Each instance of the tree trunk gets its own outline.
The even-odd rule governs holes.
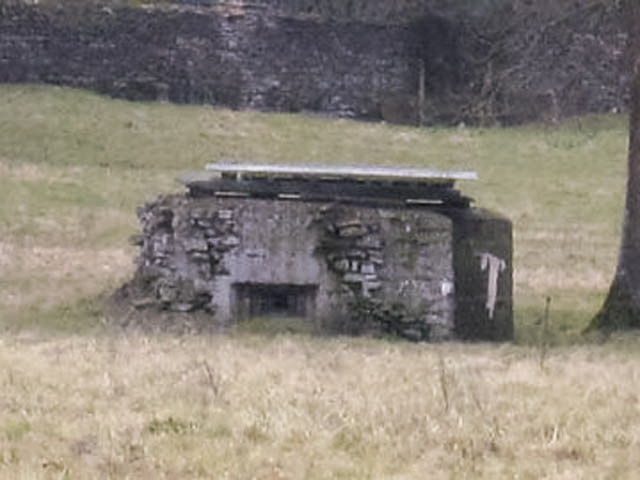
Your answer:
[[[636,73],[631,86],[631,98],[629,126],[628,175],[622,237],[617,267],[613,281],[603,307],[592,321],[589,329],[596,328],[607,331],[628,328],[640,328],[640,70],[635,67]]]
[[[620,329],[633,328],[640,328],[640,67],[640,3],[636,0],[624,0],[620,3],[627,21],[628,41],[626,60],[628,71],[632,72],[629,126],[629,142],[626,198],[621,243],[616,272],[604,305],[592,321],[587,330],[598,329],[607,332]]]

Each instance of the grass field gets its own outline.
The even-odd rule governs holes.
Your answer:
[[[639,340],[623,338],[615,345],[567,348],[552,354],[541,368],[535,351],[526,347],[448,344],[436,345],[379,342],[365,339],[314,339],[307,337],[182,337],[110,336],[43,339],[23,334],[0,341],[0,477],[10,479],[110,479],[336,479],[635,479],[640,465],[640,412],[637,383],[640,379]]]
[[[311,117],[115,101],[84,92],[52,87],[1,85],[0,90],[0,430],[0,478],[589,478],[633,478],[640,466],[639,339],[628,334],[603,345],[590,344],[579,335],[602,302],[615,267],[624,194],[627,130],[625,116],[598,116],[568,120],[560,125],[539,125],[505,129],[414,128]],[[135,252],[126,239],[137,232],[136,207],[161,193],[179,190],[176,176],[222,158],[257,161],[397,165],[477,170],[481,180],[458,185],[480,205],[508,215],[514,221],[514,261],[516,337],[515,345],[415,345],[363,339],[323,339],[304,336],[152,337],[103,331],[102,298],[132,275]],[[551,296],[549,352],[539,346],[545,297]]]
[[[480,181],[459,183],[461,190],[477,199],[477,204],[507,214],[514,222],[515,258],[515,299],[518,343],[531,343],[532,326],[542,314],[545,296],[552,296],[551,318],[557,338],[573,341],[601,303],[615,266],[622,213],[626,158],[626,118],[619,116],[582,118],[567,121],[559,126],[533,126],[505,129],[423,129],[297,116],[223,110],[201,107],[127,103],[67,89],[33,86],[1,86],[0,91],[0,259],[3,299],[0,303],[1,325],[11,329],[31,325],[77,328],[96,321],[85,318],[87,298],[112,289],[131,274],[135,251],[127,245],[127,237],[137,232],[136,207],[160,194],[181,188],[174,179],[184,170],[201,170],[205,163],[224,158],[255,161],[398,165],[478,170]]]

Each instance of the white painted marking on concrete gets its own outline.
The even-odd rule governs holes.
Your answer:
[[[499,273],[506,269],[506,262],[498,257],[495,256],[490,253],[483,253],[480,255],[481,261],[481,270],[484,271],[488,269],[487,294],[486,308],[488,309],[490,319],[494,318],[493,317],[497,295],[497,284]]]
[[[441,292],[442,296],[448,296],[452,294],[454,290],[454,285],[452,281],[446,279],[441,281]]]

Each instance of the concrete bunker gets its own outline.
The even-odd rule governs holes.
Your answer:
[[[471,200],[453,187],[456,180],[475,178],[473,173],[398,168],[212,164],[201,174],[183,180],[187,192],[162,196],[138,210],[143,233],[134,242],[140,246],[136,275],[125,287],[135,307],[175,312],[203,312],[213,325],[224,327],[255,317],[300,317],[317,333],[390,334],[417,341],[450,339],[509,340],[513,335],[511,260],[511,223],[504,217],[471,206]]]

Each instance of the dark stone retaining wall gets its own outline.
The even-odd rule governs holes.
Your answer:
[[[386,99],[398,94],[416,94],[418,87],[418,63],[409,47],[412,33],[408,27],[383,27],[358,24],[341,25],[277,17],[260,8],[247,8],[234,15],[224,15],[213,12],[187,9],[165,11],[161,10],[126,9],[93,12],[74,21],[64,13],[46,14],[34,8],[5,9],[0,21],[0,82],[40,82],[88,88],[119,97],[137,100],[165,100],[181,103],[209,103],[228,107],[283,111],[311,110],[358,118],[380,118],[382,105]]]
[[[480,123],[494,120],[506,124],[580,114],[625,109],[627,79],[622,72],[622,55],[627,40],[613,13],[587,12],[551,25],[531,38],[526,27],[504,35],[496,51],[496,42],[473,33],[464,25],[433,14],[406,25],[382,26],[357,23],[335,23],[282,17],[264,7],[248,6],[225,9],[183,7],[172,9],[89,9],[82,11],[47,10],[36,7],[0,5],[0,82],[39,82],[86,88],[117,97],[138,100],[161,100],[182,103],[206,103],[234,108],[292,112],[310,110],[345,117],[407,123]],[[423,71],[425,101],[421,108],[418,99],[421,67]],[[592,24],[596,21],[604,22],[597,28]]]

